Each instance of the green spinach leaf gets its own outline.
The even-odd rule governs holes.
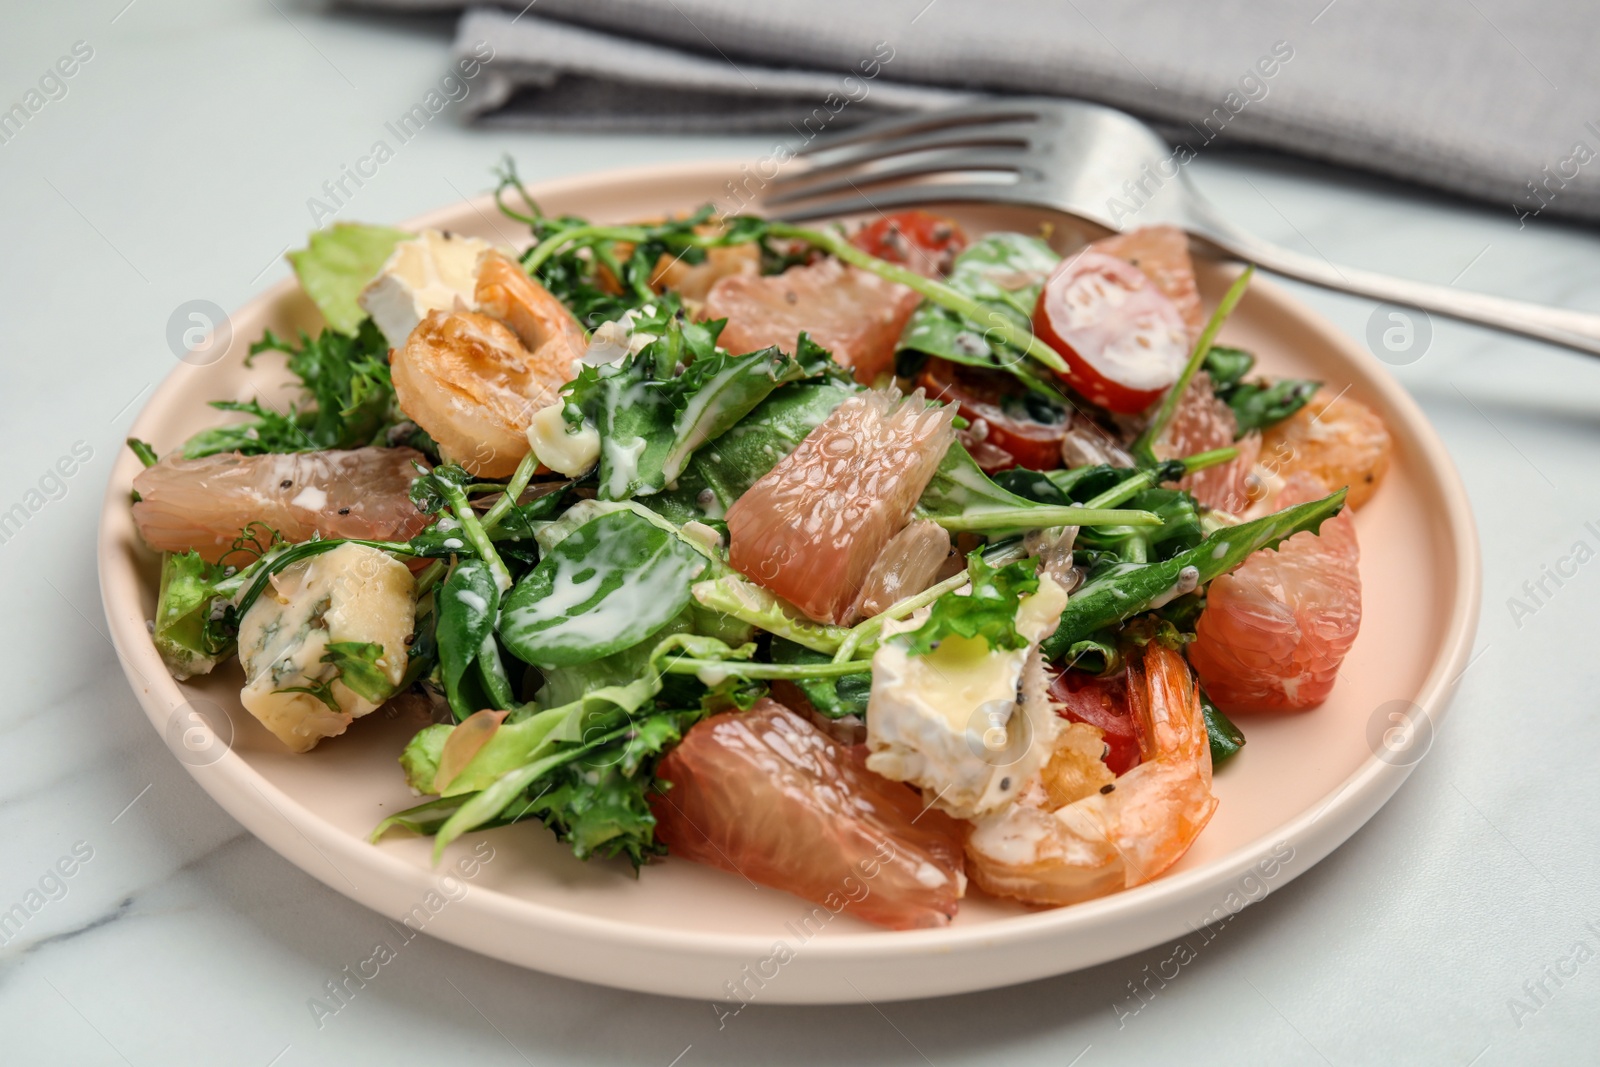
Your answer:
[[[578,528],[553,548],[506,596],[501,612],[500,635],[509,649],[522,660],[540,667],[569,666],[588,662],[639,643],[666,625],[690,603],[690,584],[707,562],[672,533],[627,510],[605,514]]]

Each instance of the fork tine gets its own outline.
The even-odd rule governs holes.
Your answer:
[[[862,186],[879,186],[932,175],[956,172],[985,171],[1024,173],[1028,157],[1026,149],[1012,148],[986,151],[964,150],[934,154],[896,167],[864,172],[855,175],[843,174],[806,184],[804,174],[766,198],[768,203],[779,204],[806,198],[833,195],[853,189],[859,192]]]
[[[910,116],[899,115],[869,122],[820,138],[814,143],[800,149],[796,155],[809,156],[849,145],[882,139],[893,139],[945,128],[1008,122],[1026,122],[1036,119],[1041,112],[1037,102],[1022,100],[1014,102],[987,102],[962,107],[915,113]]]
[[[982,203],[1004,202],[1032,206],[1046,206],[1015,184],[988,183],[953,184],[924,184],[880,191],[869,197],[862,193],[795,207],[787,207],[771,213],[772,217],[796,222],[874,212],[881,214],[888,209],[932,204],[973,202]]]
[[[820,153],[808,167],[796,174],[779,174],[774,180],[775,185],[799,184],[817,180],[860,166],[897,156],[941,149],[992,147],[1027,148],[1031,143],[1032,123],[1012,123],[949,127],[893,139],[875,140]]]

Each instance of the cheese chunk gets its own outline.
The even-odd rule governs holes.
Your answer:
[[[362,292],[357,301],[369,313],[393,349],[403,347],[411,332],[431,311],[477,310],[474,296],[479,258],[492,247],[483,240],[428,230],[414,238],[398,243],[376,278]]]
[[[531,419],[526,432],[531,448],[538,460],[553,471],[575,478],[585,474],[596,465],[600,457],[601,441],[597,428],[587,418],[575,429],[566,420],[564,414],[566,402],[562,400],[541,409]]]
[[[1059,722],[1045,694],[1045,678],[1036,644],[1055,627],[1067,599],[1060,586],[1047,576],[1041,576],[1038,592],[1024,600],[1018,610],[1017,629],[1030,643],[1021,650],[991,650],[983,639],[948,635],[927,655],[910,655],[905,640],[887,640],[874,655],[867,720],[868,768],[884,777],[911,783],[924,791],[929,803],[959,818],[972,818],[1010,803],[1039,772],[1049,757]]]
[[[378,706],[344,685],[334,665],[322,661],[330,642],[377,643],[384,649],[379,664],[393,686],[401,682],[407,666],[407,640],[414,630],[414,581],[408,568],[383,552],[362,545],[346,544],[284,569],[244,616],[239,629],[239,654],[248,682],[240,693],[243,706],[294,752],[307,752],[323,738],[341,735],[355,718],[368,714]],[[337,712],[314,693],[283,691],[324,686],[338,708]]]

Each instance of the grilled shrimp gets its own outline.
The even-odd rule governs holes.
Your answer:
[[[475,296],[480,312],[431,312],[391,356],[392,378],[400,408],[437,441],[443,454],[478,477],[508,477],[531,448],[525,433],[535,413],[556,400],[560,387],[572,377],[572,365],[585,351],[584,331],[562,304],[503,255],[486,252],[479,270]]]
[[[1185,853],[1216,810],[1209,745],[1196,683],[1181,655],[1153,642],[1129,669],[1129,691],[1142,751],[1142,762],[1115,780],[1100,758],[1103,748],[1096,728],[1074,722],[1057,733],[1050,762],[1015,803],[974,820],[967,846],[970,877],[987,892],[1038,904],[1059,905],[1077,902],[1148,882],[1171,866]]]
[[[528,276],[521,266],[500,253],[491,251],[480,259],[474,296],[480,311],[508,325],[531,354],[530,369],[553,390],[564,384],[573,376],[572,362],[582,357],[587,347],[586,332],[561,301]]]

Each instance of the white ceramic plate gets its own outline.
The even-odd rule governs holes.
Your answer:
[[[308,755],[291,755],[240,708],[237,665],[183,685],[168,676],[146,632],[155,602],[157,559],[139,542],[126,505],[138,461],[124,452],[110,479],[98,542],[102,592],[111,630],[127,674],[152,723],[207,791],[247,828],[297,866],[379,913],[487,955],[559,975],[649,992],[726,1000],[734,985],[762,1003],[819,1003],[923,997],[996,987],[1082,968],[1151,947],[1236,910],[1306,871],[1363,825],[1397,789],[1427,745],[1469,653],[1480,602],[1478,548],[1467,500],[1446,452],[1414,402],[1369,354],[1268,281],[1256,280],[1221,337],[1257,353],[1268,372],[1318,378],[1381,411],[1395,439],[1394,464],[1378,496],[1358,514],[1366,620],[1329,702],[1305,715],[1242,719],[1249,746],[1216,776],[1219,812],[1182,862],[1152,884],[1074,907],[1038,911],[973,895],[950,928],[887,933],[845,916],[821,922],[808,902],[690,863],[671,859],[634,876],[625,862],[580,863],[535,822],[467,836],[437,869],[429,866],[430,839],[391,838],[374,847],[365,837],[380,818],[414,803],[394,760],[420,723],[379,712]],[[164,453],[220,417],[205,401],[288,393],[281,361],[269,356],[246,369],[242,356],[263,330],[318,329],[318,313],[288,280],[233,314],[231,346],[207,366],[179,365],[154,395],[130,431]],[[659,215],[723,197],[732,164],[708,163],[588,175],[535,186],[545,210],[616,221]],[[521,246],[528,236],[485,196],[412,221]],[[973,231],[1035,228],[1046,215],[1003,208],[952,210]],[[1211,306],[1234,275],[1231,267],[1200,264],[1200,287]]]

